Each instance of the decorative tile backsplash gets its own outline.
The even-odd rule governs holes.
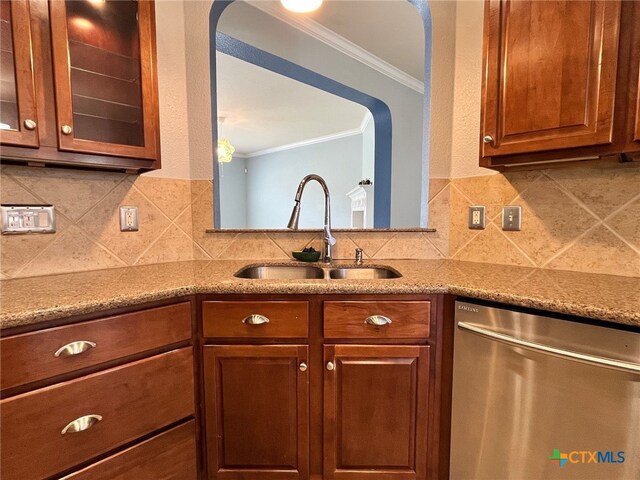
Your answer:
[[[640,275],[640,164],[589,166],[454,179],[432,179],[430,186],[430,226],[437,228],[435,233],[362,232],[338,233],[334,258],[351,260],[356,247],[363,248],[366,258],[373,260],[408,258],[431,259],[444,258],[634,276]],[[204,180],[175,180],[113,173],[3,166],[0,181],[2,203],[51,203],[57,207],[58,230],[55,234],[2,236],[0,248],[0,272],[3,278],[20,277],[130,265],[197,259],[283,260],[289,258],[290,252],[311,245],[320,250],[320,236],[307,233],[205,233],[212,223],[212,182]],[[521,205],[523,209],[523,229],[518,232],[504,232],[500,229],[501,207],[509,204]],[[118,209],[122,204],[139,207],[140,228],[139,232],[119,232]],[[487,229],[480,231],[467,229],[469,205],[485,205],[487,209]]]

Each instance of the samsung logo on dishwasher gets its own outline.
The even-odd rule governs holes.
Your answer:
[[[553,455],[548,458],[552,461],[557,462],[560,468],[564,467],[566,463],[579,464],[600,464],[604,463],[613,464],[625,463],[624,451],[572,451],[568,453],[561,453],[559,449],[553,449]]]
[[[479,311],[479,309],[467,305],[459,304],[458,307],[459,310],[467,311],[468,312],[478,313]]]

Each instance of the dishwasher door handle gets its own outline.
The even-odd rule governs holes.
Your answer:
[[[517,346],[543,352],[560,357],[576,360],[581,362],[633,373],[640,374],[640,364],[632,363],[594,355],[576,352],[555,347],[521,339],[508,335],[500,333],[469,323],[459,321],[457,324],[459,328],[478,334],[485,337],[511,345]]]

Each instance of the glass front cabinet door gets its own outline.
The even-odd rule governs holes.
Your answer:
[[[146,0],[79,0],[74,1],[50,0],[49,7],[53,58],[58,148],[65,151],[155,160],[159,155],[157,84],[155,72],[154,3]]]
[[[0,75],[0,137],[3,144],[31,147],[39,147],[38,129],[31,57],[31,38],[29,12],[29,6],[26,0],[0,0],[0,52],[1,56]]]

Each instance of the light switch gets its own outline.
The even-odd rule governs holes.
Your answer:
[[[502,229],[505,231],[520,231],[522,218],[521,217],[521,206],[504,206],[502,216]]]
[[[55,219],[55,207],[48,205],[4,205],[0,206],[2,225],[2,234],[53,233],[56,231]]]

